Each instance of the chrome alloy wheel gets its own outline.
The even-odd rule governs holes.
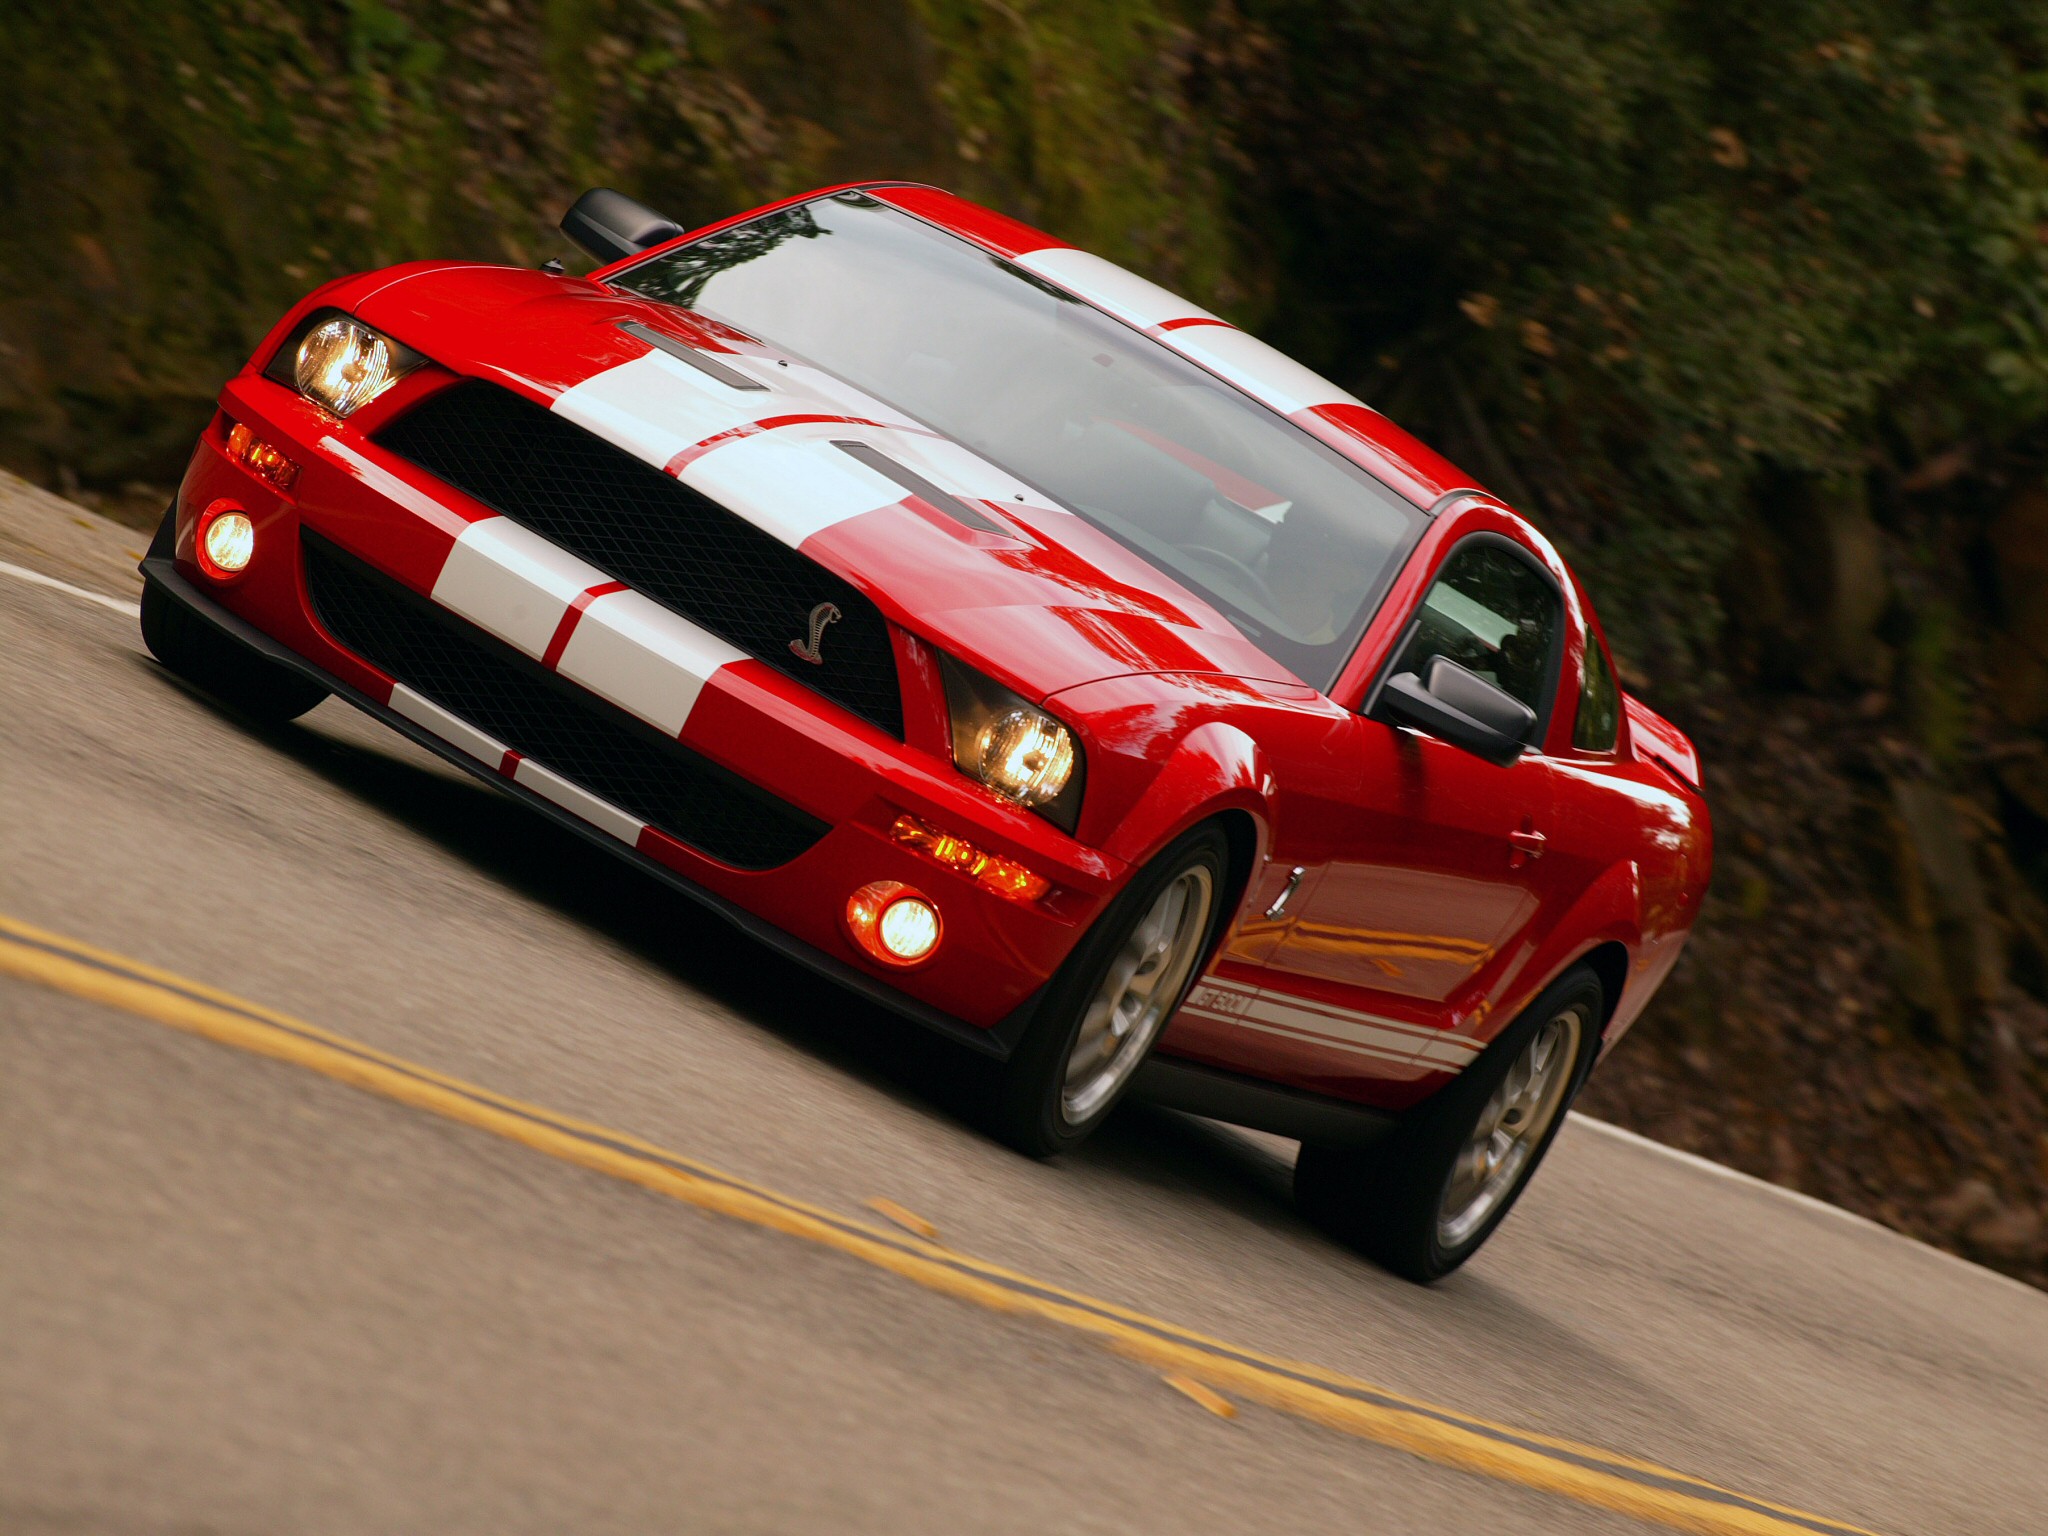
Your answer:
[[[1084,1124],[1121,1088],[1143,1057],[1179,996],[1207,936],[1216,887],[1209,867],[1198,864],[1182,871],[1164,886],[1118,950],[1085,1013],[1068,1055],[1060,1098],[1061,1115],[1070,1126]]]
[[[1513,1193],[1564,1104],[1578,1057],[1586,1023],[1584,1005],[1575,1005],[1552,1018],[1537,1030],[1488,1100],[1457,1157],[1437,1213],[1437,1241],[1445,1250],[1454,1249],[1470,1238]]]

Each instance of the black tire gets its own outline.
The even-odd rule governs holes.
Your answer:
[[[147,648],[168,670],[249,716],[266,723],[281,723],[300,717],[327,697],[329,690],[273,662],[190,612],[154,582],[147,582],[141,600],[140,629]],[[152,553],[165,543],[161,529]]]
[[[1293,1175],[1296,1200],[1303,1213],[1334,1236],[1399,1275],[1424,1284],[1443,1277],[1475,1254],[1517,1201],[1548,1150],[1597,1053],[1600,1026],[1605,1016],[1601,983],[1589,969],[1578,966],[1539,995],[1473,1065],[1431,1099],[1407,1115],[1389,1137],[1368,1147],[1341,1149],[1304,1144]],[[1484,1209],[1463,1198],[1450,1210],[1460,1156],[1481,1126],[1481,1116],[1496,1112],[1495,1096],[1549,1025],[1572,1018],[1579,1022],[1561,1093],[1536,1137],[1528,1141],[1509,1180],[1494,1188]]]
[[[990,1102],[991,1128],[999,1138],[1028,1155],[1046,1157],[1076,1147],[1107,1118],[1128,1088],[1140,1062],[1201,972],[1223,919],[1229,876],[1228,840],[1221,828],[1211,821],[1184,834],[1142,869],[1101,915],[1049,983],[1032,1022],[1000,1075]],[[1193,906],[1193,890],[1206,884],[1208,909],[1186,941],[1194,947],[1184,975],[1175,980],[1164,973],[1178,965],[1179,948],[1162,966],[1160,997],[1165,1007],[1143,1037],[1129,1036],[1133,1051],[1127,1062],[1113,1047],[1114,1070],[1121,1075],[1077,1115],[1069,1106],[1068,1066],[1090,1012],[1120,958],[1171,887],[1180,890],[1183,909]]]

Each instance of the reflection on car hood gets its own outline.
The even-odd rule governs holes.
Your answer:
[[[709,496],[862,587],[891,618],[1035,699],[1103,677],[1153,671],[1212,673],[1301,683],[1201,597],[999,466],[802,360],[688,312],[585,282],[516,269],[437,266],[397,280],[357,306],[362,318],[452,370],[510,387]]]

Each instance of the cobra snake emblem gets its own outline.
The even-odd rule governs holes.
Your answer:
[[[812,664],[822,664],[820,645],[825,629],[842,618],[841,610],[833,602],[820,602],[810,610],[808,618],[808,640],[790,640],[789,648],[793,654]]]

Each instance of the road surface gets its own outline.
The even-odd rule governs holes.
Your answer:
[[[1158,1111],[1128,1110],[1079,1155],[1039,1165],[988,1142],[959,1115],[957,1058],[330,700],[293,728],[260,732],[173,682],[144,655],[129,611],[141,537],[0,478],[0,1528],[12,1532],[1064,1532],[1836,1530],[2034,1536],[2048,1527],[2048,1297],[1802,1199],[1575,1118],[1530,1193],[1477,1261],[1432,1290],[1400,1283],[1320,1237],[1289,1205],[1289,1144]]]

